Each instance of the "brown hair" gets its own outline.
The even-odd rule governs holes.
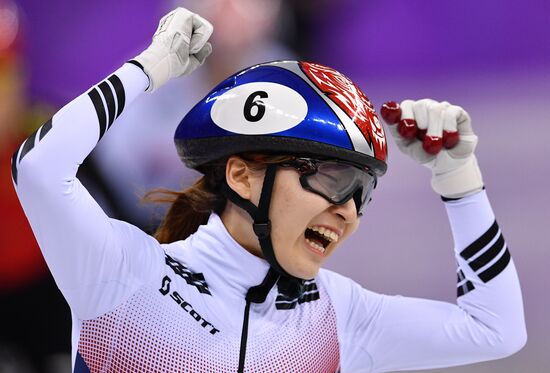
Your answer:
[[[221,193],[221,187],[225,181],[226,164],[228,157],[224,159],[212,162],[201,167],[200,171],[204,174],[193,185],[183,191],[176,191],[165,189],[155,189],[146,193],[142,200],[146,202],[161,203],[167,203],[171,204],[163,220],[154,234],[155,238],[161,243],[169,243],[185,239],[197,231],[200,225],[206,224],[211,213],[213,212],[219,215],[223,212],[227,203],[227,198]],[[294,156],[284,155],[270,155],[251,153],[237,154],[249,164],[251,168],[258,170],[264,169],[266,164],[275,164],[290,160]]]

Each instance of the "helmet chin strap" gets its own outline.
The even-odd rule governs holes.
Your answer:
[[[266,167],[261,196],[257,207],[250,201],[243,198],[228,186],[225,181],[222,187],[222,193],[231,201],[249,213],[253,220],[253,229],[259,241],[263,254],[270,265],[281,277],[297,280],[303,282],[304,280],[293,276],[284,270],[277,260],[274,252],[271,237],[271,223],[269,219],[269,210],[274,183],[277,165],[271,164]]]

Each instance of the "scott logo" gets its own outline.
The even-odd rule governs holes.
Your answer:
[[[335,70],[322,65],[304,62],[300,62],[300,67],[312,82],[335,103],[342,109],[357,126],[366,140],[371,146],[377,159],[384,161],[387,155],[387,146],[384,131],[377,116],[374,108],[363,92],[349,79]]]
[[[164,276],[161,287],[158,291],[164,296],[170,294],[170,298],[176,303],[196,321],[200,325],[207,330],[213,335],[220,331],[220,330],[214,327],[211,323],[206,320],[194,309],[192,305],[188,302],[175,290],[171,292],[171,283],[172,281],[170,277]]]

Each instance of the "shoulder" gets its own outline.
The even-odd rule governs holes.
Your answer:
[[[345,286],[343,287],[352,286],[356,283],[350,278],[336,272],[327,269],[321,268],[315,278],[316,282],[328,289],[340,286]]]
[[[331,299],[333,304],[338,308],[343,307],[347,309],[357,307],[362,308],[366,307],[370,308],[375,304],[380,303],[386,296],[367,289],[352,279],[343,275],[327,269],[321,269],[315,279],[319,287],[323,288],[328,294]]]
[[[180,272],[182,271],[189,274],[200,274],[202,277],[202,273],[206,272],[210,272],[205,264],[204,258],[193,243],[193,234],[186,239],[177,241],[170,243],[161,244],[163,251],[165,265],[175,270]]]
[[[336,272],[326,269],[321,269],[315,279],[319,287],[324,289],[335,304],[342,304],[347,305],[351,304],[356,297],[358,292],[364,290],[360,285],[350,278]]]

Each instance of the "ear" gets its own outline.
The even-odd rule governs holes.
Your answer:
[[[247,163],[242,158],[232,155],[234,156],[230,156],[226,164],[226,179],[228,186],[243,198],[247,200],[251,200],[253,193],[253,178],[252,171]]]

